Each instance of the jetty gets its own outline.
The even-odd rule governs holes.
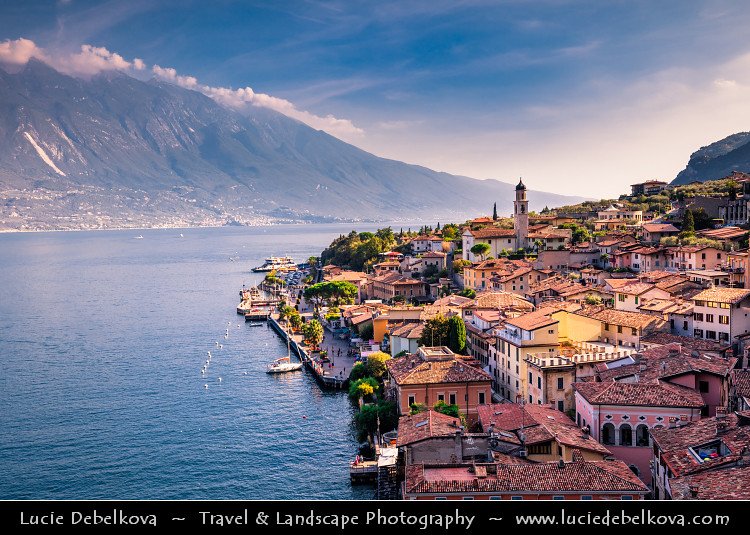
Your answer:
[[[311,371],[320,385],[327,388],[339,389],[343,389],[346,385],[348,381],[348,375],[344,374],[342,369],[334,369],[331,367],[326,368],[325,363],[319,361],[318,357],[316,356],[303,344],[301,335],[296,335],[289,333],[279,324],[277,319],[274,314],[269,314],[267,320],[272,329],[279,334],[284,341],[290,338],[290,346],[292,350],[300,359],[304,363],[305,367]]]

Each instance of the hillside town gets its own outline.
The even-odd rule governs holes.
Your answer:
[[[746,278],[750,176],[738,172],[721,183],[732,182],[730,196],[671,195],[666,182],[652,181],[633,185],[631,194],[609,204],[586,203],[573,208],[530,212],[525,183],[517,182],[512,218],[484,214],[460,224],[343,235],[321,254],[304,291],[306,299],[330,282],[353,288],[350,299],[318,299],[314,316],[331,338],[348,341],[357,361],[349,371],[349,392],[369,421],[360,428],[373,450],[352,462],[352,478],[358,469],[373,473],[379,498],[428,499],[532,499],[705,500],[750,498],[750,279]]]

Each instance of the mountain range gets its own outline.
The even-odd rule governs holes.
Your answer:
[[[731,135],[702,148],[692,154],[685,169],[679,173],[671,183],[675,185],[683,185],[695,181],[703,181],[719,179],[729,176],[733,171],[750,172],[750,132],[742,132]]]
[[[15,74],[0,69],[0,230],[90,228],[250,224],[275,221],[392,220],[402,218],[459,219],[489,212],[496,201],[500,213],[511,213],[515,184],[457,176],[376,156],[272,110],[254,106],[241,113],[225,107],[205,95],[155,79],[144,81],[119,72],[102,73],[86,80],[61,74],[41,61],[33,60]],[[531,209],[578,202],[582,199],[529,190]]]

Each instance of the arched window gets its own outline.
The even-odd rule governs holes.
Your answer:
[[[632,428],[629,424],[622,424],[620,427],[620,446],[633,446]]]
[[[605,445],[615,445],[615,429],[613,423],[605,423],[602,428],[602,443]]]
[[[643,424],[639,424],[636,428],[636,446],[642,447],[649,446],[649,430],[647,425]]]

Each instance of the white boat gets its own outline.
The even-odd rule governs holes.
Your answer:
[[[145,238],[141,235],[134,237],[134,239],[143,239]]]
[[[292,362],[291,358],[290,337],[287,329],[287,347],[288,351],[287,356],[276,359],[267,367],[267,373],[273,374],[283,373],[300,370],[302,367],[302,362]]]
[[[300,362],[295,363],[291,361],[290,357],[284,357],[277,359],[267,366],[267,373],[272,374],[284,373],[294,371],[300,370],[302,367],[302,363]]]
[[[253,327],[259,327],[265,325],[261,322],[252,322],[248,324],[250,325],[248,326]]]
[[[286,256],[282,257],[269,257],[265,259],[265,263],[263,265],[253,268],[252,271],[257,272],[284,271],[296,270],[297,266],[292,257]]]

